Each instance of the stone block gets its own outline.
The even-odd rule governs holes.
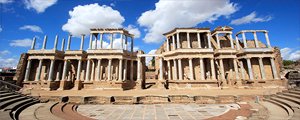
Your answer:
[[[202,104],[213,104],[217,103],[216,98],[215,96],[194,96],[195,103]]]

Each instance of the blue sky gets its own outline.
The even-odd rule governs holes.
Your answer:
[[[215,27],[228,25],[234,28],[234,33],[245,29],[264,29],[268,30],[272,46],[276,46],[280,47],[283,58],[293,60],[300,59],[300,0],[241,0],[243,1],[232,0],[159,0],[72,0],[0,0],[0,42],[0,67],[5,67],[16,66],[21,53],[27,52],[30,47],[31,41],[34,36],[38,37],[36,46],[40,49],[44,35],[48,35],[48,41],[47,48],[52,48],[53,46],[55,35],[59,34],[59,41],[63,38],[67,39],[69,33],[76,35],[80,33],[88,33],[88,29],[92,26],[101,27],[123,27],[127,29],[136,36],[135,41],[135,49],[141,49],[148,53],[153,53],[161,44],[165,40],[161,34],[176,27],[210,27],[212,31]],[[74,37],[72,43],[71,49],[79,49],[79,38]],[[88,40],[85,41],[85,49],[88,49]],[[59,49],[61,43],[59,42]]]

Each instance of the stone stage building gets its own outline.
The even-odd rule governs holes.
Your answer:
[[[104,29],[96,28],[90,30],[89,48],[84,51],[84,34],[81,38],[81,42],[79,50],[70,50],[72,36],[68,36],[67,47],[65,51],[65,39],[62,40],[61,50],[57,50],[58,36],[55,37],[53,49],[46,49],[47,39],[46,35],[44,39],[43,46],[40,50],[35,49],[35,44],[36,40],[34,37],[31,49],[25,54],[21,56],[16,77],[19,83],[26,88],[53,90],[108,89],[128,90],[131,89],[147,89],[149,81],[154,82],[150,88],[169,89],[214,89],[237,88],[264,88],[285,87],[286,80],[282,80],[279,78],[281,57],[279,51],[272,47],[266,30],[243,30],[239,32],[233,38],[232,27],[216,27],[212,32],[209,28],[177,28],[164,34],[166,40],[159,49],[157,49],[156,54],[145,54],[141,50],[134,52],[134,35],[123,29]],[[145,57],[155,57],[155,69],[153,79],[149,79],[147,72],[149,72],[146,66]],[[113,43],[116,35],[120,35],[120,47],[115,47]],[[103,39],[110,39],[109,47],[103,48]],[[102,37],[105,35],[110,35],[110,37]],[[264,40],[266,44],[262,42]]]

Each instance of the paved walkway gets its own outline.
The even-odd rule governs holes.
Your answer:
[[[101,120],[111,119],[112,120],[195,120],[211,118],[212,117],[221,115],[227,112],[232,109],[236,109],[240,106],[236,104],[210,104],[206,105],[192,104],[154,104],[152,105],[80,105],[78,109],[77,109],[80,114],[93,118]]]

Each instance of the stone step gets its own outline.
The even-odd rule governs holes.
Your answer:
[[[298,99],[296,98],[283,95],[277,95],[277,97],[290,101],[296,104],[300,107],[300,99]]]
[[[7,93],[0,94],[0,98],[8,96],[15,95],[15,93],[14,93],[9,92]]]
[[[290,90],[289,93],[294,93],[292,94],[300,95],[300,91]]]
[[[10,111],[14,108],[20,107],[22,105],[28,102],[30,102],[34,100],[30,98],[22,100],[21,100],[12,104],[11,104],[7,106],[2,110],[6,111]]]
[[[276,119],[276,117],[285,116],[285,117],[282,118],[284,119],[288,119],[292,118],[292,117],[294,113],[292,109],[284,104],[281,103],[270,99],[265,99],[265,101],[274,104],[272,105],[266,106],[266,108],[270,111],[268,112],[272,112],[271,115],[273,112],[273,116],[275,116]],[[286,117],[282,112],[278,112],[280,111],[280,108],[285,111],[286,114],[287,112],[287,116]],[[271,117],[272,119],[272,116],[270,116]]]
[[[7,100],[0,103],[0,109],[2,109],[9,105],[21,100],[27,99],[28,98],[24,96],[20,96],[20,97],[9,99],[11,100]]]
[[[65,115],[69,116],[73,116],[74,120],[94,120],[92,119],[87,117],[80,114],[76,112],[76,106],[72,104],[66,104],[63,108],[63,113],[64,111]]]
[[[36,119],[43,120],[64,120],[56,116],[51,113],[51,108],[56,104],[53,102],[49,102],[47,103],[46,103],[40,106],[36,109],[34,113],[36,117]]]
[[[289,93],[280,93],[280,94],[291,97],[295,98],[300,99],[300,96],[295,94]]]
[[[51,112],[56,116],[63,119],[69,119],[69,117],[64,114],[63,109],[63,107],[67,104],[65,103],[58,103],[56,104],[52,107]]]
[[[26,103],[20,107],[13,109],[14,110],[11,115],[11,118],[12,116],[15,120],[19,120],[19,116],[22,111],[32,105],[41,102],[38,100],[33,100],[33,101]]]
[[[277,96],[270,98],[275,101],[279,102],[287,106],[292,109],[294,108],[298,108],[299,105],[295,103],[290,101],[283,98],[280,97],[282,96]]]
[[[45,103],[38,103],[33,105],[32,105],[27,108],[20,113],[19,115],[19,119],[22,120],[37,120],[37,118],[35,116],[35,112],[38,108],[39,107],[43,105]]]
[[[11,120],[11,118],[9,114],[9,111],[0,111],[0,120]]]
[[[1,102],[9,100],[14,98],[21,97],[21,95],[10,95],[12,96],[7,96],[2,98],[1,96],[0,100]]]
[[[8,93],[8,91],[2,90],[1,89],[0,94],[4,93]]]

